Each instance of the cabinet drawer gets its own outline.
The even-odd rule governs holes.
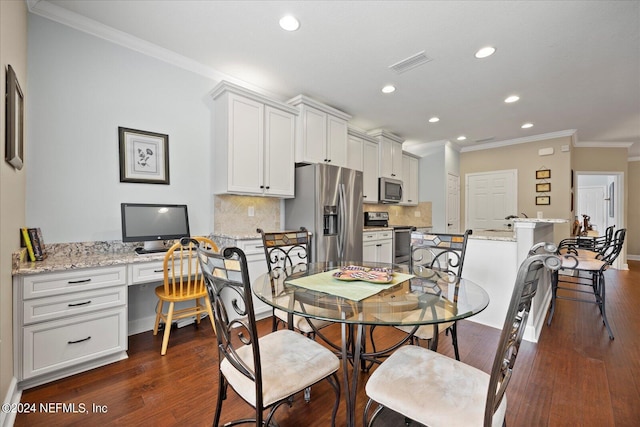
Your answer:
[[[25,379],[82,363],[118,352],[127,350],[126,315],[126,306],[117,309],[99,312],[88,315],[75,316],[71,318],[32,325],[23,328],[23,379]]]
[[[262,239],[255,239],[251,240],[237,240],[236,243],[237,247],[241,249],[246,255],[255,254],[259,254],[263,257],[265,256],[264,247]]]
[[[378,232],[378,239],[380,240],[384,240],[393,239],[393,232],[391,231],[380,231],[382,232]]]
[[[84,269],[72,270],[56,273],[48,273],[29,275],[23,276],[23,300],[28,299],[90,290],[126,284],[126,266],[117,266],[94,269]]]
[[[137,284],[155,282],[163,282],[164,278],[163,261],[156,261],[152,262],[132,264],[131,269],[131,277],[130,284]],[[196,272],[195,268],[198,267],[198,271],[200,271],[197,258],[192,259],[192,272]],[[176,268],[179,268],[180,264],[176,258]],[[184,275],[188,275],[188,269],[184,269]],[[171,263],[169,263],[169,271],[171,268]]]
[[[127,289],[124,285],[115,287],[106,288],[84,292],[80,292],[36,299],[26,300],[23,305],[23,321],[25,325],[37,322],[52,320],[72,315],[86,313],[102,309],[124,305],[127,303]]]
[[[391,231],[376,231],[366,232],[366,230],[363,234],[363,242],[391,239],[393,238],[393,232]]]

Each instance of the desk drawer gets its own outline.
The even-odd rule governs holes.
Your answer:
[[[29,275],[23,276],[23,300],[35,298],[92,290],[126,284],[126,266],[116,266],[112,267],[71,270],[55,273],[48,273]]]
[[[163,261],[158,261],[154,262],[133,264],[131,267],[131,279],[130,283],[134,285],[143,283],[162,282],[164,281]],[[199,273],[200,269],[197,258],[194,258],[191,262],[191,271],[193,274],[196,270],[196,266]],[[175,268],[180,269],[180,263],[177,258],[175,264]],[[188,274],[188,269],[184,267],[183,272],[184,277]],[[169,270],[171,270],[171,262],[169,262]]]
[[[127,350],[126,315],[126,306],[117,309],[73,317],[67,319],[36,324],[23,328],[23,379],[32,377],[75,365],[115,353]]]
[[[102,309],[126,305],[127,301],[127,289],[124,285],[120,286],[100,289],[84,292],[80,292],[36,299],[26,300],[23,305],[23,323],[26,325],[38,322],[52,320],[73,315],[86,313]]]

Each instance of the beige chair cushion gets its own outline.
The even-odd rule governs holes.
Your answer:
[[[570,269],[588,271],[597,271],[607,264],[604,261],[592,258],[570,257],[572,256],[566,257],[561,257],[562,261],[562,269]]]
[[[414,334],[415,337],[424,340],[431,340],[433,337],[433,332],[434,330],[433,325],[425,325],[419,327]],[[454,322],[449,322],[445,323],[438,324],[438,333],[443,332],[454,324]],[[410,334],[415,326],[396,326],[396,328],[403,331]]]
[[[316,319],[308,319],[302,316],[294,315],[293,318],[293,327],[298,330],[304,333],[312,333],[314,332],[313,328],[309,325],[309,320],[314,326],[318,330],[331,324],[333,322]],[[328,313],[327,318],[332,316],[328,314],[330,310],[313,307],[305,307],[307,312],[321,317],[324,312]],[[286,324],[288,321],[288,313],[283,310],[278,309],[274,309],[274,314]],[[290,300],[289,296],[284,296],[279,298],[278,302],[279,304],[288,305]],[[296,302],[296,311],[302,311],[302,309],[299,302]]]
[[[263,398],[263,405],[268,406],[275,402],[298,392],[310,386],[337,371],[340,364],[339,359],[329,350],[318,343],[296,332],[288,330],[278,330],[259,339],[262,370]],[[221,371],[233,389],[248,402],[255,406],[255,383],[239,372],[225,358],[220,365]],[[252,346],[245,346],[237,350],[239,355],[252,370],[253,368]]]
[[[562,255],[571,255],[576,256],[580,258],[591,258],[589,259],[596,258],[601,253],[585,249],[576,249],[574,253],[574,251],[570,251],[566,248],[563,248],[558,251]]]
[[[403,346],[395,352],[374,371],[366,385],[366,394],[378,403],[415,421],[431,427],[474,426],[482,426],[488,386],[490,378],[488,374],[471,366],[418,346]],[[506,414],[506,394],[493,418],[492,426],[501,426]]]

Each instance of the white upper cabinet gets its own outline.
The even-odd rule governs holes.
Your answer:
[[[402,147],[403,139],[385,130],[372,130],[374,131],[367,132],[378,141],[379,157],[379,176],[382,177],[395,179],[399,180],[403,180]]]
[[[363,201],[366,203],[377,203],[378,199],[378,145],[376,140],[363,131],[350,127],[348,130],[348,144],[347,167],[349,168],[363,171]]]
[[[287,103],[299,109],[296,144],[296,154],[295,161],[303,163],[326,163],[338,166],[347,166],[347,122],[352,117],[345,113],[307,97],[302,94],[288,101]]]
[[[236,85],[223,81],[211,93],[215,106],[214,118],[213,183],[214,193],[219,194],[227,193],[279,197],[294,197],[295,137],[295,121],[297,110],[283,103],[275,101]]]
[[[419,178],[418,180],[419,159],[407,153],[402,154],[403,164],[403,198],[401,204],[406,205],[418,205],[418,197],[419,195],[418,186]]]

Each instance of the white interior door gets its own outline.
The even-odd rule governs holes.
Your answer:
[[[505,218],[510,215],[517,215],[517,170],[507,170],[470,174],[466,174],[466,228],[477,229],[506,229],[508,223]]]
[[[459,219],[460,213],[460,180],[459,176],[448,173],[447,176],[447,210],[446,214],[447,218],[447,233],[460,233],[460,223]]]
[[[580,187],[578,194],[578,209],[576,213],[581,224],[583,220],[582,214],[590,216],[590,221],[593,227],[601,236],[606,228],[605,203],[605,187],[599,186],[595,187]]]

